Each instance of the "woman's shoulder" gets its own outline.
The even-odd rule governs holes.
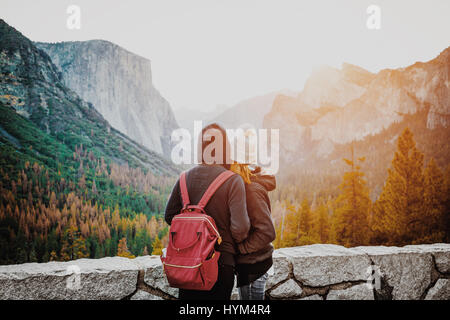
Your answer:
[[[275,189],[276,187],[276,181],[275,176],[271,175],[259,175],[259,174],[251,177],[251,182],[248,186],[252,188],[256,191],[261,189],[266,193]]]
[[[249,184],[246,184],[246,191],[248,195],[248,196],[255,195],[253,196],[259,195],[264,196],[268,195],[268,192],[260,183],[253,181]]]

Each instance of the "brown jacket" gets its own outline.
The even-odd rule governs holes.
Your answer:
[[[237,264],[253,264],[267,259],[271,257],[273,250],[271,242],[275,240],[276,235],[274,226],[271,217],[271,212],[270,201],[268,196],[268,192],[274,190],[276,186],[276,181],[274,176],[270,175],[264,175],[256,174],[251,177],[251,184],[246,184],[247,210],[250,220],[251,228],[248,236],[245,240],[238,244],[238,248],[240,253],[237,258]]]

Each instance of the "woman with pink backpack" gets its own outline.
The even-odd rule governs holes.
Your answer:
[[[166,257],[162,258],[164,269],[170,285],[179,288],[179,298],[185,300],[230,300],[234,282],[236,257],[239,252],[237,246],[247,238],[250,227],[250,222],[247,212],[245,185],[241,176],[229,171],[232,162],[228,156],[229,145],[225,130],[217,124],[212,124],[202,129],[201,142],[201,163],[183,174],[176,183],[166,206],[165,219],[170,226],[169,233],[169,244]],[[222,144],[222,150],[213,150],[223,155],[218,161],[212,162],[206,159],[205,151],[209,150],[210,145],[217,142],[220,137]]]

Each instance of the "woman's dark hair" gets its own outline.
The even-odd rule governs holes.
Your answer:
[[[227,138],[226,130],[223,127],[216,123],[212,123],[204,127],[202,130],[199,143],[199,159],[203,164],[207,164],[204,158],[204,150],[211,144],[215,141],[215,136],[212,136],[211,139],[206,139],[204,138],[208,131],[213,129],[217,130],[221,133],[222,137],[222,154],[223,156],[222,163],[217,163],[229,170],[231,162],[230,155],[230,151],[231,147]],[[212,155],[215,156],[215,148]]]

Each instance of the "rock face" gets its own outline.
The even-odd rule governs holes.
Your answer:
[[[298,299],[300,300],[323,300],[323,299],[320,295],[316,294],[308,296],[307,296],[303,298]]]
[[[131,300],[163,300],[161,297],[157,296],[142,290],[138,290],[130,299]]]
[[[368,287],[368,285],[364,283],[364,284],[355,285],[347,289],[336,289],[330,290],[327,296],[327,300],[374,300],[374,293],[372,289]]]
[[[274,262],[271,270],[269,270],[269,277],[266,282],[266,290],[270,289],[275,285],[284,281],[289,278],[289,277],[292,272],[292,265],[291,265],[288,257],[280,252],[282,250],[276,250],[273,254],[273,260]],[[289,249],[284,249],[287,250]]]
[[[302,290],[300,286],[292,279],[290,279],[278,286],[272,290],[271,291],[271,297],[276,298],[290,298],[299,296],[302,294]]]
[[[274,252],[274,272],[270,273],[266,288],[266,298],[271,299],[314,300],[369,300],[380,299],[380,292],[384,291],[388,292],[386,299],[415,299],[450,300],[450,273],[439,271],[435,257],[450,254],[450,244],[435,244],[399,247],[360,247],[349,249],[334,245],[316,245],[279,249]],[[83,259],[67,262],[32,263],[28,264],[0,266],[0,299],[120,299],[143,300],[176,299],[178,295],[178,289],[170,288],[164,276],[159,256],[145,256],[132,259],[113,257],[98,259]],[[375,277],[368,272],[368,267],[380,269],[378,281],[372,281]],[[235,299],[237,294],[234,288]]]
[[[392,293],[393,300],[416,300],[420,298],[432,281],[434,267],[431,252],[427,252],[423,250],[417,250],[414,245],[408,248],[386,247],[359,247],[360,251],[367,253],[375,265],[380,267],[381,274],[386,281],[387,285],[393,288]]]
[[[430,289],[425,298],[425,300],[450,300],[450,279],[439,279],[434,286]]]
[[[306,286],[318,287],[350,281],[362,281],[367,279],[366,271],[370,265],[370,261],[366,254],[336,245],[322,245],[317,244],[295,248],[280,249],[280,253],[290,257],[293,267],[293,273],[296,279]]]
[[[58,299],[87,299],[106,300],[121,299],[135,292],[138,275],[139,266],[127,258],[115,257],[108,257],[96,260],[84,259],[68,262],[51,262],[43,264],[33,263],[18,265],[1,266],[0,275],[0,299],[24,299],[29,300]]]
[[[82,99],[91,103],[113,127],[132,138],[137,142],[160,154],[169,155],[171,150],[170,139],[171,132],[178,127],[177,123],[169,103],[155,88],[152,83],[151,61],[134,54],[110,42],[101,40],[93,40],[81,42],[65,42],[53,44],[45,43],[36,43],[37,47],[45,51],[50,57],[62,75],[63,83],[78,94]]]
[[[315,156],[323,157],[333,152],[333,144],[341,144],[362,139],[367,136],[379,133],[390,125],[403,119],[405,114],[412,114],[427,109],[427,129],[433,129],[442,126],[447,127],[450,123],[450,48],[446,48],[437,58],[425,63],[416,63],[408,67],[393,70],[387,69],[374,74],[356,66],[344,64],[340,70],[328,66],[315,71],[307,81],[302,92],[295,98],[281,95],[275,98],[271,111],[264,118],[264,128],[280,129],[280,152],[283,152],[287,162],[296,159],[305,157],[308,152],[313,152]]]
[[[139,166],[150,169],[153,173],[168,175],[178,174],[179,168],[175,167],[172,162],[148,148],[144,147],[117,130],[111,129],[111,125],[94,107],[65,85],[60,72],[48,55],[31,41],[0,18],[0,104],[10,108],[25,118],[29,120],[41,130],[73,150],[74,140],[79,144],[83,143],[92,147],[107,161],[111,161],[121,164],[127,163],[131,166],[135,167]],[[1,129],[0,133],[8,139],[19,151],[22,146],[18,143],[19,139],[17,133]],[[83,59],[78,56],[74,57],[68,50],[66,59]],[[112,88],[109,92],[115,92]]]
[[[145,284],[165,294],[169,295],[173,297],[178,297],[178,289],[170,287],[168,282],[164,274],[162,265],[160,261],[159,257],[153,256],[149,258],[147,257],[138,257],[139,261],[145,261],[142,265],[145,271],[143,280]]]

